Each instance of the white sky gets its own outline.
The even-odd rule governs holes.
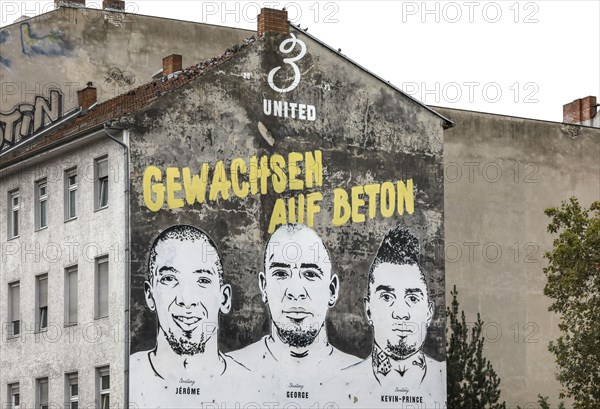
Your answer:
[[[127,11],[150,15],[252,29],[256,29],[256,16],[259,6],[267,4],[275,8],[287,7],[291,21],[336,49],[341,48],[342,53],[427,104],[562,122],[562,105],[590,94],[600,98],[600,1],[515,1],[357,1],[221,1],[127,0]],[[2,0],[0,25],[10,24],[22,14],[32,15],[51,10],[53,1],[16,1]],[[102,0],[88,0],[88,6],[99,8]]]

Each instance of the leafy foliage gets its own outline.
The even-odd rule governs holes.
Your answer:
[[[485,409],[506,409],[505,402],[498,403],[501,392],[499,388],[500,380],[489,361],[483,355],[483,347],[485,339],[482,335],[482,331],[484,323],[478,313],[477,320],[469,332],[464,311],[459,312],[459,303],[457,299],[458,292],[455,285],[452,293],[453,299],[451,307],[446,310],[449,322],[450,338],[447,337],[447,378],[448,390],[447,405],[448,409],[480,408]]]
[[[548,401],[548,397],[543,397],[542,395],[538,395],[538,401],[539,409],[552,409],[549,404]],[[560,402],[558,406],[557,405],[557,409],[565,409],[565,406],[563,402]],[[521,406],[517,405],[517,409],[523,409]]]
[[[559,236],[554,240],[552,250],[545,254],[550,264],[543,270],[548,278],[543,293],[554,301],[548,310],[558,313],[560,317],[559,329],[563,333],[558,339],[550,343],[549,349],[555,356],[559,367],[557,378],[566,390],[560,393],[561,398],[568,397],[573,398],[575,409],[600,408],[600,201],[594,202],[589,209],[583,209],[574,197],[567,202],[563,202],[560,208],[547,209],[544,213],[552,219],[547,231]]]

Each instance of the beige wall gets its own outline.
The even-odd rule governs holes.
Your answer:
[[[77,105],[76,91],[83,88],[89,80],[97,87],[99,100],[105,100],[132,89],[151,80],[151,76],[162,68],[162,58],[171,54],[182,54],[184,68],[222,53],[232,46],[255,33],[251,31],[105,10],[63,7],[57,10],[1,28],[0,75],[1,96],[0,101],[0,112],[10,111],[16,104],[33,101],[35,95],[48,95],[48,88],[57,87],[63,91],[65,112]],[[49,36],[36,42],[35,37]]]
[[[600,197],[600,129],[441,108],[435,109],[455,122],[455,127],[445,131],[445,191],[446,291],[447,303],[451,301],[452,286],[456,284],[461,305],[472,323],[478,311],[486,323],[487,337],[485,352],[501,379],[502,398],[510,407],[517,403],[522,405],[537,401],[537,394],[547,395],[556,405],[560,385],[554,378],[555,367],[553,355],[546,350],[549,341],[558,337],[557,317],[546,310],[551,301],[543,295],[545,279],[542,269],[546,264],[543,254],[551,248],[553,238],[546,230],[549,220],[543,213],[546,208],[557,206],[572,196],[578,197],[582,205],[588,206]]]

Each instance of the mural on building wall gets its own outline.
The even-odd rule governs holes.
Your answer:
[[[7,30],[0,30],[0,45],[4,44],[9,42],[10,38],[10,32]],[[5,57],[3,57],[0,53],[0,67],[4,67],[9,68],[11,67],[11,60]]]
[[[443,264],[443,191],[441,147],[417,147],[411,138],[427,139],[424,129],[433,129],[432,123],[405,126],[413,135],[393,137],[382,146],[353,149],[351,131],[335,132],[341,139],[335,144],[330,141],[332,131],[324,127],[329,121],[344,130],[354,117],[339,101],[356,101],[365,88],[357,87],[335,102],[321,96],[332,89],[313,82],[325,75],[317,60],[323,56],[309,51],[307,42],[293,34],[264,48],[274,47],[277,52],[265,53],[259,48],[244,59],[218,71],[238,81],[227,94],[220,76],[195,85],[200,88],[186,91],[186,104],[181,104],[179,94],[132,119],[132,242],[130,403],[141,408],[219,408],[223,407],[318,408],[444,407],[446,390]],[[382,93],[376,104],[391,113],[373,120],[386,129],[410,118]],[[260,67],[264,74],[238,75],[243,63]],[[190,95],[206,96],[217,92],[220,98],[208,98],[195,105]]]
[[[10,112],[0,112],[0,150],[10,147],[31,136],[41,129],[59,120],[63,117],[63,95],[61,90],[57,89],[50,89],[48,97],[39,95],[35,97],[33,104],[27,103],[23,103],[17,104]]]
[[[45,35],[38,34],[33,31],[28,21],[20,25],[22,52],[27,55],[64,56],[69,54],[72,48],[72,46],[66,37],[65,33],[57,29]]]

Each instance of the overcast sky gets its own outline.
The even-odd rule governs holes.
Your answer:
[[[414,1],[219,1],[127,0],[127,11],[150,15],[252,29],[256,29],[256,15],[261,5],[288,9],[291,21],[336,49],[341,48],[342,53],[427,104],[556,121],[562,121],[562,105],[588,95],[600,96],[600,1]],[[7,7],[17,7],[20,14],[32,15],[52,9],[53,1],[16,1],[2,0],[2,26],[15,21]],[[99,8],[102,0],[88,0],[88,6]]]

